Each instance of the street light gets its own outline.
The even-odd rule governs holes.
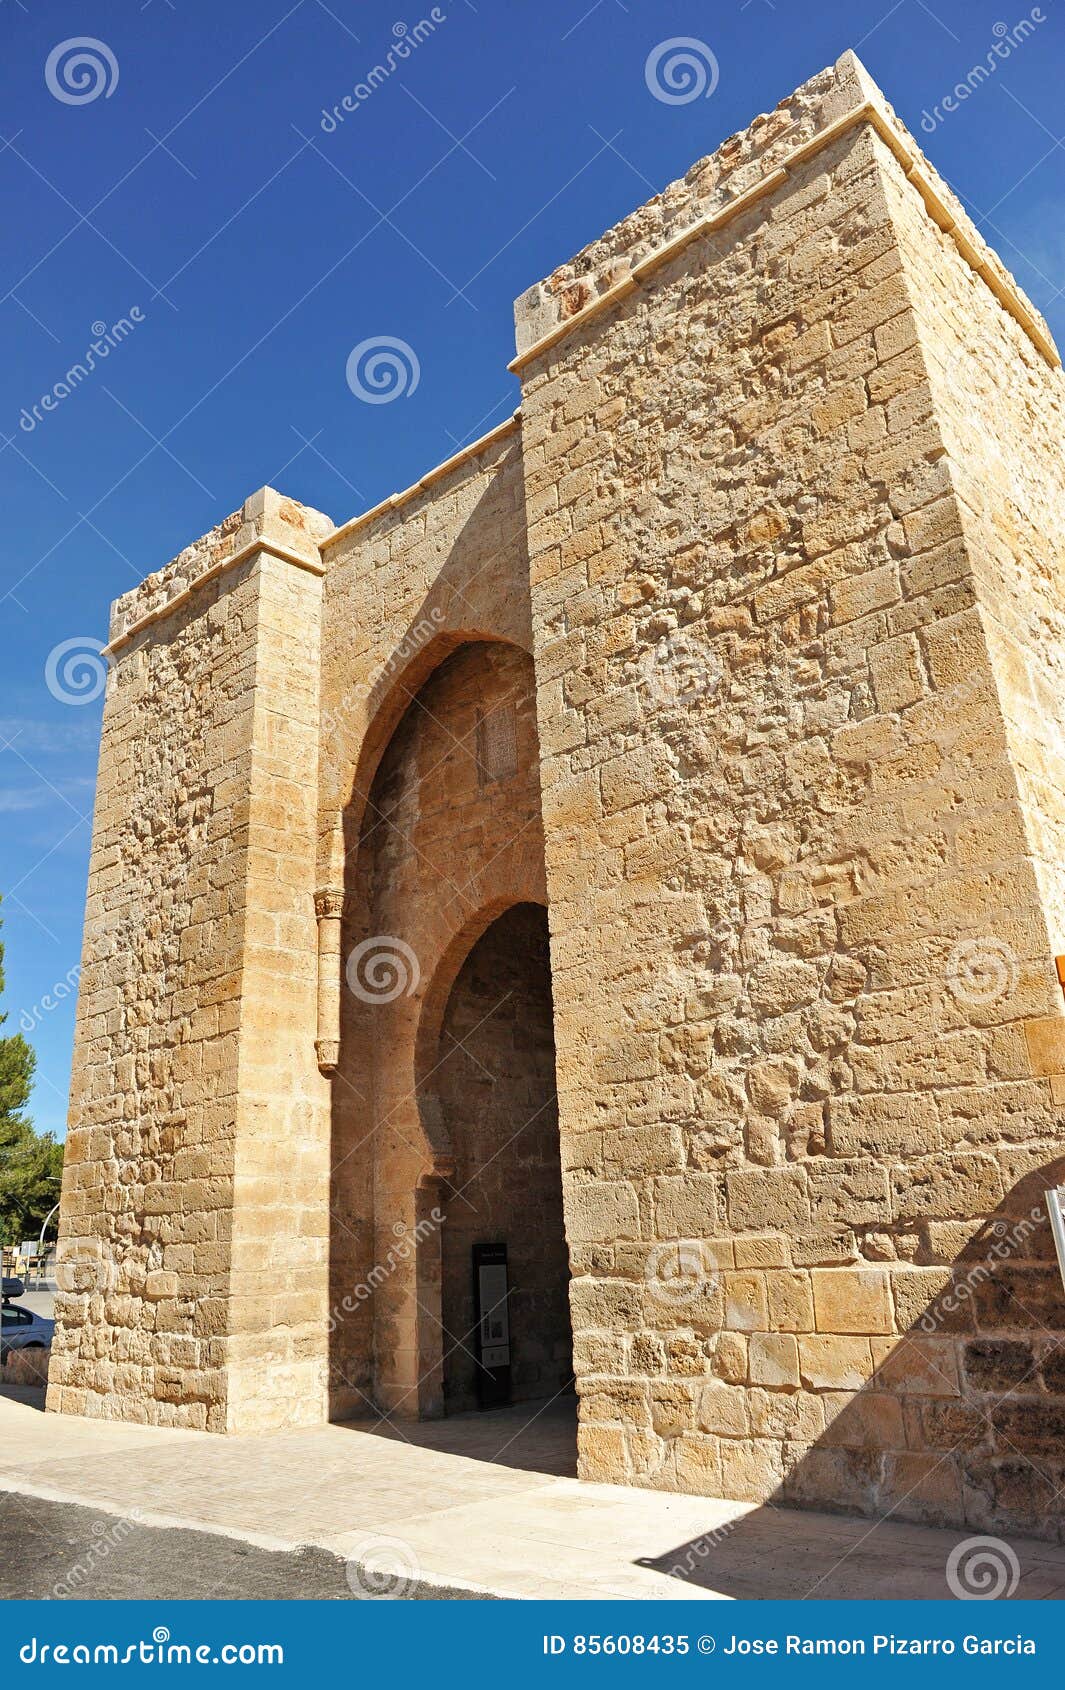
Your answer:
[[[39,1237],[38,1246],[38,1253],[43,1254],[44,1237],[49,1223],[61,1204],[57,1202],[49,1212],[42,1224]]]

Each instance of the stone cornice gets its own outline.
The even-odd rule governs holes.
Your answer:
[[[318,575],[326,574],[325,551],[385,514],[401,507],[478,455],[481,451],[518,430],[521,411],[514,411],[513,415],[433,468],[404,491],[396,493],[360,515],[320,536],[307,536],[309,543],[307,552],[298,551],[266,533],[257,532],[252,539],[188,576],[178,570],[180,558],[161,572],[159,595],[140,615],[129,616],[128,611],[146,591],[147,583],[117,603],[113,609],[111,641],[103,649],[104,657],[111,657],[130,644],[140,633],[188,603],[203,588],[260,551]],[[258,513],[262,495],[253,495],[242,512],[245,518]],[[172,575],[173,590],[167,591],[166,576]],[[213,532],[220,541],[226,527]],[[284,503],[277,494],[271,494],[274,502]]]
[[[416,482],[401,492],[394,493],[367,511],[338,527],[320,543],[323,551],[351,535],[380,516],[406,503],[441,479],[460,467],[488,446],[514,432],[520,423],[520,410],[516,410],[512,416],[434,467]]]
[[[322,513],[286,497],[265,486],[249,496],[240,508],[112,604],[108,644],[103,653],[111,657],[128,646],[140,633],[185,606],[202,589],[260,552],[317,575],[325,573],[320,551],[321,540],[334,528],[331,520]]]
[[[259,537],[218,561],[191,581],[183,588],[148,611],[113,637],[101,652],[104,657],[111,657],[137,637],[146,628],[167,617],[187,603],[207,585],[256,554],[264,553],[320,576],[326,572],[320,557],[315,559],[286,547],[267,537]]]
[[[824,126],[808,140],[797,145],[765,177],[721,207],[692,223],[633,265],[627,275],[520,352],[507,366],[510,371],[519,374],[568,336],[637,291],[642,281],[693,241],[727,225],[767,195],[781,187],[793,170],[844,134],[867,122],[893,153],[920,194],[929,215],[941,230],[951,236],[965,262],[987,285],[1004,308],[1015,319],[1051,367],[1060,368],[1062,362],[1052,339],[1005,270],[1001,274],[970,238],[935,185],[932,172],[915,153],[900,131],[871,99]]]
[[[840,138],[866,125],[887,147],[920,196],[927,215],[949,236],[972,273],[984,283],[1052,369],[1061,368],[1061,359],[1043,319],[983,239],[948,186],[940,178],[853,53],[845,53],[834,67],[829,67],[690,170],[687,176],[626,218],[516,302],[518,352],[507,368],[516,375],[532,369],[557,345],[642,288],[666,264],[695,240],[720,230],[783,187],[799,167]],[[263,487],[239,510],[114,604],[106,656],[114,657],[146,630],[187,604],[203,588],[261,551],[319,576],[326,572],[326,556],[338,545],[402,509],[520,427],[521,410],[435,466],[414,483],[336,528],[327,517]],[[697,214],[713,195],[712,209]]]

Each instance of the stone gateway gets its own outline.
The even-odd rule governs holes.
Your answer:
[[[850,53],[516,302],[520,412],[406,490],[341,526],[267,488],[113,607],[63,1199],[60,1302],[48,1404],[62,1412],[238,1433],[361,1415],[431,1416],[475,1405],[482,1342],[505,1346],[513,1399],[548,1399],[577,1379],[580,1474],[589,1479],[1060,1537],[1065,1466],[1065,1299],[1041,1194],[1065,1182],[1065,735],[1062,370],[1044,324]],[[505,1243],[510,1335],[477,1307],[470,1251]]]

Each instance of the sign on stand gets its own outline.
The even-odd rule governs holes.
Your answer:
[[[1053,1235],[1061,1277],[1065,1287],[1065,1187],[1059,1187],[1045,1192],[1045,1198]]]
[[[479,1403],[483,1409],[505,1405],[510,1400],[510,1341],[508,1295],[507,1249],[506,1243],[477,1244],[473,1246],[474,1291],[478,1327],[478,1365],[477,1379]]]

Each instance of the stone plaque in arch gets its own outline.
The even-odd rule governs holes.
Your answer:
[[[504,701],[487,713],[478,711],[476,729],[476,750],[479,783],[483,785],[513,776],[517,771],[516,713],[514,702]]]

